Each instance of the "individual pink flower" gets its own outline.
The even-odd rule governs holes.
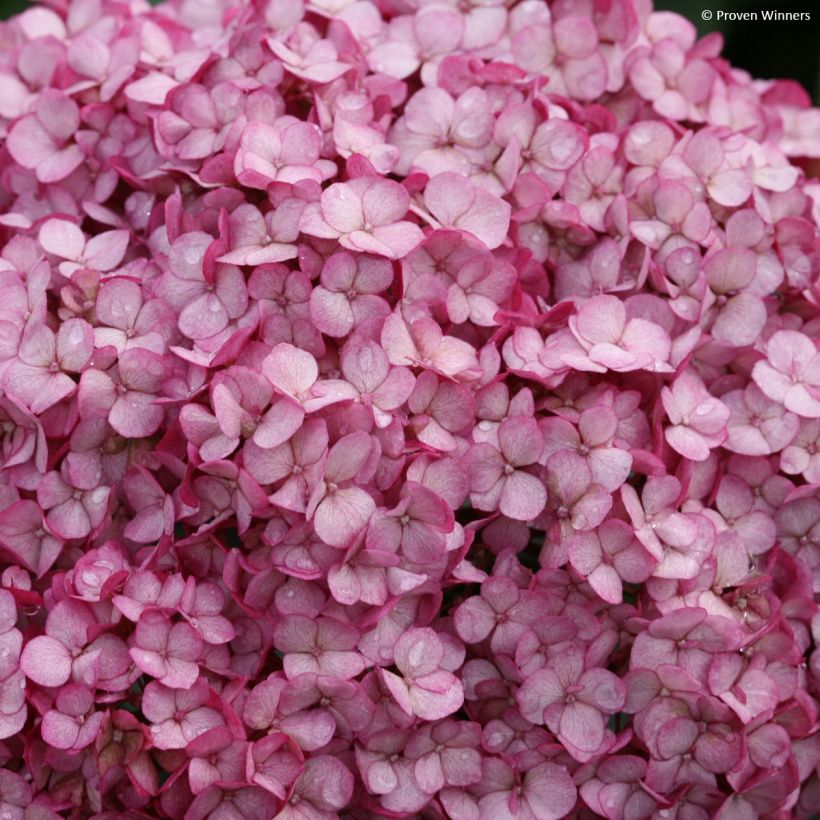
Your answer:
[[[315,355],[321,355],[324,349],[321,334],[313,325],[310,316],[309,302],[312,289],[310,281],[304,273],[287,269],[284,265],[263,265],[254,269],[248,281],[249,296],[256,300],[260,321],[260,338],[272,347],[281,342],[293,343],[302,349]]]
[[[38,240],[43,250],[64,261],[60,262],[58,268],[63,275],[68,276],[75,270],[85,268],[106,272],[113,270],[119,265],[125,255],[130,237],[127,230],[116,230],[100,233],[87,240],[79,227],[72,222],[57,217],[46,221],[39,229]]]
[[[368,527],[366,541],[368,549],[390,552],[400,552],[409,561],[423,565],[441,558],[447,547],[447,535],[452,532],[454,525],[453,513],[448,504],[428,488],[413,482],[406,482],[402,489],[399,502],[395,508],[373,517]]]
[[[140,543],[152,543],[159,540],[163,534],[169,535],[173,532],[174,518],[174,508],[172,499],[148,471],[138,466],[135,471],[130,473],[123,478],[123,488],[126,499],[134,514],[124,529],[124,534],[129,538]]]
[[[695,58],[687,60],[687,55],[681,44],[671,37],[666,37],[655,44],[633,62],[629,72],[629,78],[637,93],[643,98],[649,101],[660,115],[675,120],[691,120],[698,122],[704,119],[698,108],[707,101],[716,78],[716,71],[704,60]]]
[[[790,438],[790,442],[782,451],[780,457],[780,469],[790,475],[800,474],[810,483],[815,484],[820,483],[820,454],[818,450],[820,446],[820,421],[813,419],[801,419],[796,433]],[[783,439],[787,436],[784,432]]]
[[[406,215],[410,205],[410,196],[403,187],[392,181],[376,177],[359,177],[348,182],[334,184],[323,191],[320,203],[310,203],[303,212],[299,228],[308,235],[338,240],[348,250],[369,253],[394,259],[403,257],[421,242],[423,235],[419,227],[413,223],[402,219]]]
[[[385,810],[399,812],[418,812],[430,798],[416,781],[414,762],[402,754],[408,739],[408,730],[383,729],[369,735],[367,739],[367,746],[357,745],[355,752],[357,766],[368,791],[375,795],[379,795],[379,801]]]
[[[149,682],[145,689],[142,700],[142,710],[145,717],[151,724],[150,731],[153,744],[157,749],[183,749],[191,740],[208,730],[223,725],[224,720],[218,709],[214,708],[216,700],[211,694],[207,681],[200,676],[190,687],[182,689],[171,689],[156,681]]]
[[[604,292],[612,292],[620,290],[628,286],[628,280],[622,269],[622,250],[615,241],[607,237],[600,240],[579,259],[567,259],[557,266],[555,274],[555,297],[562,300],[571,297],[582,297],[598,295]]]
[[[718,204],[729,207],[737,207],[747,200],[753,190],[752,177],[746,169],[734,167],[725,161],[726,156],[724,146],[716,133],[709,128],[696,131],[687,142],[683,151],[683,159],[690,170],[706,187],[710,197]]]
[[[196,796],[186,812],[190,820],[205,820],[210,817],[215,820],[223,814],[226,808],[231,812],[231,816],[240,820],[272,820],[283,815],[280,811],[280,803],[275,796],[263,788],[256,786],[226,784],[211,786]]]
[[[504,515],[517,520],[527,521],[536,518],[544,508],[547,500],[547,491],[540,479],[524,468],[537,464],[542,454],[544,445],[542,435],[534,419],[523,417],[516,417],[503,421],[498,429],[499,450],[487,443],[476,444],[470,451],[471,487],[471,501],[479,509],[491,510],[499,509]]]
[[[388,136],[389,142],[401,149],[395,171],[406,175],[412,167],[433,176],[438,173],[449,171],[464,173],[470,171],[472,166],[471,152],[485,147],[490,141],[493,131],[493,118],[486,92],[479,88],[470,88],[455,99],[444,89],[437,87],[426,87],[416,92],[406,104],[403,116],[396,121]]]
[[[411,736],[405,748],[407,758],[415,760],[414,773],[419,786],[427,793],[434,794],[446,786],[462,787],[478,782],[481,778],[481,755],[478,749],[480,742],[480,727],[477,723],[447,719],[440,722],[423,727]]]
[[[648,628],[636,637],[630,657],[630,668],[655,668],[661,664],[679,666],[693,676],[701,678],[715,653],[732,651],[740,645],[742,633],[736,624],[720,616],[710,615],[702,608],[682,607],[649,624]]]
[[[237,636],[232,623],[222,613],[225,608],[225,596],[220,586],[209,582],[198,582],[191,576],[186,582],[180,598],[178,611],[185,619],[202,637],[207,643],[216,645],[227,643]]]
[[[238,318],[245,312],[247,305],[247,291],[244,278],[238,268],[232,265],[221,265],[206,257],[213,238],[204,232],[191,232],[178,237],[169,250],[167,271],[161,279],[160,294],[178,314],[178,325],[181,332],[191,339],[205,339],[224,330],[230,321]]]
[[[203,642],[198,632],[186,622],[173,623],[164,615],[157,611],[147,611],[140,616],[134,635],[134,644],[128,652],[141,670],[169,688],[188,689],[199,677],[199,667],[197,662],[202,652]]]
[[[278,392],[291,400],[284,403],[277,403],[277,413],[271,413],[269,421],[277,429],[295,422],[294,407],[303,414],[314,412],[334,403],[356,398],[356,390],[341,379],[320,379],[317,362],[312,355],[287,343],[280,343],[262,361],[261,370]],[[263,446],[274,446],[282,441],[278,434],[271,438],[280,439],[272,443],[266,439],[258,442]],[[297,423],[288,435],[296,431]]]
[[[388,317],[383,326],[381,336],[381,343],[392,365],[418,366],[435,370],[445,376],[464,381],[478,378],[480,369],[475,350],[470,344],[456,337],[444,335],[439,325],[431,319],[418,319],[409,324],[398,312]]]
[[[278,446],[270,449],[263,449],[252,441],[246,444],[243,453],[244,463],[249,473],[261,484],[281,484],[270,497],[272,503],[295,512],[304,512],[312,488],[321,475],[322,460],[327,452],[328,436],[326,424],[319,418],[305,421],[302,426],[289,440]]]
[[[58,687],[72,679],[91,683],[94,665],[99,661],[100,650],[90,646],[91,640],[89,630],[96,622],[89,607],[76,601],[66,600],[54,606],[47,616],[44,634],[31,639],[25,645],[20,660],[20,668],[28,678],[43,686]]]
[[[95,302],[95,311],[97,322],[94,328],[95,346],[102,347],[109,345],[114,346],[119,354],[133,347],[145,348],[157,354],[164,354],[170,335],[168,326],[172,323],[171,312],[160,299],[145,299],[139,283],[124,277],[114,277],[105,280],[100,286]]]
[[[568,546],[569,562],[578,573],[584,577],[599,596],[609,603],[617,604],[623,600],[623,581],[630,583],[641,583],[649,577],[656,564],[655,560],[643,545],[635,538],[631,527],[623,522],[613,519],[604,522],[597,530],[575,533]]]
[[[647,764],[644,759],[635,755],[614,755],[602,760],[596,769],[594,777],[584,782],[579,789],[580,795],[590,809],[603,817],[611,818],[653,813],[657,806],[657,802],[651,791],[643,786],[642,781],[646,772]]]
[[[322,269],[319,286],[313,289],[310,300],[311,317],[320,331],[334,337],[346,337],[354,328],[370,318],[389,315],[390,308],[387,302],[379,295],[388,289],[393,279],[392,266],[388,261],[378,257],[373,258],[364,256],[357,259],[350,253],[340,252],[327,259]]]
[[[492,576],[481,583],[481,596],[471,596],[458,606],[454,613],[454,623],[457,635],[466,643],[479,643],[489,637],[492,651],[501,654],[513,653],[520,639],[528,629],[543,616],[543,603],[538,596],[517,587],[513,580],[504,576]]]
[[[671,347],[668,335],[663,328],[648,320],[637,318],[628,318],[626,307],[617,297],[610,295],[600,295],[585,302],[574,317],[570,317],[569,326],[580,349],[578,353],[570,352],[559,354],[565,363],[575,369],[602,372],[613,370],[620,372],[642,369],[662,371],[671,369],[667,363]]]
[[[77,562],[67,577],[74,595],[77,599],[89,602],[97,602],[111,598],[113,584],[123,581],[124,576],[132,569],[117,542],[108,542],[99,547],[88,551]]]
[[[112,488],[98,483],[96,476],[82,476],[74,478],[69,477],[65,462],[61,472],[53,471],[46,474],[37,488],[37,501],[46,513],[45,522],[50,532],[56,537],[64,540],[85,538],[103,524],[112,498]]]
[[[211,395],[212,415],[199,403],[183,406],[180,416],[182,428],[188,438],[199,447],[201,455],[208,460],[215,460],[230,455],[244,438],[262,448],[275,447],[294,433],[304,417],[303,409],[288,399],[274,400],[274,390],[268,378],[248,367],[235,366],[223,371],[221,380],[213,382]]]
[[[512,46],[516,62],[528,72],[549,76],[553,93],[566,94],[581,100],[593,100],[605,90],[607,83],[607,67],[598,47],[598,34],[592,20],[585,16],[566,16],[553,21],[551,25],[537,23],[523,28],[513,39]]]
[[[159,775],[148,753],[151,743],[147,727],[133,714],[123,709],[116,709],[104,714],[104,721],[94,744],[94,750],[100,775],[111,776],[111,772],[123,769],[131,781],[149,793],[154,793],[159,787]]]
[[[742,757],[743,749],[741,733],[734,731],[735,719],[730,709],[717,699],[704,696],[695,696],[684,699],[670,698],[657,699],[636,721],[636,730],[650,749],[652,755],[646,777],[647,786],[655,790],[666,791],[677,782],[711,782],[710,774],[727,772],[734,768]]]
[[[462,446],[461,441],[473,417],[473,408],[474,404],[471,391],[464,385],[448,381],[442,381],[433,371],[426,371],[419,375],[408,401],[407,406],[413,414],[410,420],[410,425],[418,441],[441,452],[455,452]]]
[[[252,743],[247,750],[246,770],[245,775],[250,782],[263,788],[281,800],[285,800],[295,780],[303,771],[304,755],[292,739],[283,733],[274,733]]]
[[[786,409],[802,417],[809,418],[820,418],[820,401],[817,397],[820,386],[820,357],[813,342],[804,334],[794,330],[780,330],[773,334],[766,344],[766,359],[755,363],[752,373],[753,380],[766,396],[783,404]]]
[[[742,390],[734,390],[721,396],[721,401],[731,410],[727,426],[727,438],[722,447],[736,453],[753,456],[763,456],[782,451],[799,435],[800,421],[797,416],[784,409],[782,405],[767,398],[755,383],[750,383]]]
[[[197,83],[185,83],[176,87],[169,96],[169,107],[159,113],[156,119],[156,130],[159,148],[167,154],[183,161],[196,161],[209,157],[225,148],[226,144],[238,139],[237,131],[243,104],[242,90],[232,82],[224,82],[209,88]]]
[[[82,684],[71,684],[61,688],[55,700],[55,708],[48,710],[43,716],[40,731],[44,741],[55,748],[68,751],[77,752],[93,743],[101,729],[104,718],[104,712],[94,710],[94,698],[92,692]]]
[[[553,453],[563,450],[575,451],[584,458],[589,466],[593,480],[611,492],[621,486],[628,476],[632,463],[632,458],[629,453],[613,445],[618,423],[615,413],[606,406],[598,405],[581,412],[577,428],[564,419],[557,417],[549,417],[539,421],[539,428],[544,438],[545,446],[541,459],[544,463]]]
[[[514,655],[516,666],[523,675],[528,675],[535,671],[544,667],[551,658],[563,652],[580,632],[584,633],[591,624],[588,617],[582,615],[583,610],[572,609],[573,620],[566,616],[543,615],[543,604],[537,617],[523,633],[517,641]]]
[[[47,88],[38,95],[33,112],[19,119],[9,131],[7,145],[12,158],[23,167],[35,171],[38,181],[45,184],[59,182],[69,176],[84,161],[84,152],[72,139],[80,125],[80,110],[70,97],[55,89]]]
[[[465,232],[482,242],[488,249],[493,250],[502,244],[510,223],[511,208],[507,202],[472,183],[459,174],[448,171],[434,175],[427,184],[424,193],[424,202],[430,213],[438,223],[436,227],[451,228]]]
[[[709,669],[709,690],[730,707],[745,724],[772,714],[778,702],[778,688],[776,683],[766,672],[766,658],[761,655],[755,656],[748,666],[740,655],[726,653],[716,655]]]
[[[429,628],[414,628],[404,633],[396,643],[394,653],[395,663],[401,676],[380,668],[381,678],[402,709],[409,715],[415,715],[425,720],[435,720],[446,717],[459,709],[464,700],[462,684],[448,669],[442,667],[445,657],[445,648],[437,634]]]
[[[299,234],[298,226],[303,204],[297,199],[290,199],[282,202],[276,207],[264,213],[250,203],[242,203],[229,216],[230,250],[218,257],[217,262],[234,265],[260,265],[285,261],[295,258],[298,252],[295,242]]]
[[[359,682],[311,673],[304,673],[293,679],[283,693],[282,708],[289,713],[315,705],[329,711],[336,723],[337,731],[347,734],[359,732],[368,727],[375,713],[375,706]]]
[[[482,781],[476,790],[480,796],[475,810],[478,817],[518,818],[541,818],[545,820],[558,820],[572,811],[577,799],[577,789],[566,769],[550,761],[540,762],[524,773],[513,769],[510,763],[498,757],[489,757],[484,760]],[[449,803],[456,795],[444,799],[451,812],[461,810],[458,803]]]
[[[545,469],[544,485],[548,491],[548,501],[550,509],[557,519],[562,533],[565,537],[577,530],[592,530],[601,523],[612,505],[611,495],[601,486],[593,482],[591,470],[582,456],[569,450],[559,450],[548,459]]]
[[[804,496],[790,499],[776,511],[775,520],[779,545],[788,552],[804,561],[815,576],[820,575],[820,560],[818,560],[818,544],[820,540],[820,500],[811,496]],[[814,586],[820,586],[820,578],[816,578]]]
[[[715,299],[714,318],[711,329],[712,336],[717,340],[739,347],[753,343],[759,336],[766,322],[767,315],[765,303],[751,288],[757,272],[757,255],[749,248],[731,247],[719,251],[708,259],[704,267],[707,281]]]
[[[567,203],[576,207],[583,223],[598,231],[606,229],[606,222],[614,220],[613,212],[617,195],[621,193],[623,181],[623,169],[617,161],[614,152],[604,144],[593,144],[589,151],[568,171],[562,187],[562,194]]]
[[[355,650],[359,637],[359,631],[351,625],[331,618],[321,618],[315,621],[303,615],[288,615],[280,621],[273,634],[274,645],[284,654],[284,667],[286,675],[290,678],[309,672],[345,679],[356,677],[365,667],[364,658]]]
[[[179,604],[186,579],[179,573],[173,573],[161,578],[154,573],[146,570],[142,570],[131,574],[126,581],[120,593],[114,596],[113,602],[117,609],[129,619],[134,622],[138,621],[143,611],[150,608],[168,608],[175,609]]]
[[[242,717],[244,723],[250,730],[265,730],[273,733],[282,732],[293,738],[302,751],[314,751],[327,745],[333,736],[336,725],[334,718],[329,711],[319,708],[304,708],[312,704],[301,702],[297,696],[286,708],[283,698],[288,688],[288,682],[281,673],[269,677],[251,690],[244,702]],[[295,679],[301,678],[301,672]]]
[[[354,339],[344,346],[341,355],[341,370],[346,381],[359,392],[358,401],[371,409],[376,425],[380,428],[388,427],[394,418],[394,414],[407,400],[413,391],[415,380],[410,370],[402,366],[391,367],[387,354],[379,344],[370,340]]]
[[[371,70],[401,79],[408,77],[421,67],[424,73],[434,78],[438,60],[458,49],[462,41],[465,25],[462,15],[458,9],[449,8],[442,3],[420,8],[414,15],[405,15],[396,29],[369,53],[368,60]]]
[[[165,412],[163,407],[155,402],[167,371],[165,361],[158,355],[147,349],[137,347],[121,352],[115,371],[108,373],[92,368],[85,371],[80,381],[79,398],[80,411],[83,418],[105,417],[112,428],[125,438],[141,438],[154,434],[161,425]]]
[[[23,816],[32,804],[32,789],[19,773],[4,769],[0,774],[0,807],[4,810],[12,813],[16,812],[18,816]]]
[[[659,560],[662,556],[664,543],[673,545],[680,548],[686,547],[694,541],[698,533],[697,528],[691,519],[676,511],[682,496],[682,487],[680,481],[673,476],[649,477],[645,484],[640,499],[634,487],[625,483],[621,488],[621,497],[625,508],[630,518],[637,539]]]
[[[709,393],[699,376],[692,371],[686,371],[675,380],[671,388],[665,386],[661,391],[661,398],[663,406],[672,425],[666,429],[665,436],[668,443],[676,452],[694,461],[705,461],[709,456],[710,450],[722,444],[727,436],[726,428],[730,413],[729,408]]]
[[[237,178],[243,185],[264,190],[274,181],[293,184],[308,179],[320,182],[332,175],[334,168],[328,172],[326,159],[319,164],[321,145],[321,133],[315,125],[300,121],[288,115],[277,119],[272,125],[262,122],[250,122],[243,131],[234,162],[234,169]]]
[[[630,223],[631,234],[650,248],[664,252],[675,249],[675,245],[707,244],[712,226],[711,212],[706,202],[696,200],[690,188],[684,182],[677,180],[666,180],[659,183],[652,196],[652,212],[647,219],[635,219]],[[716,284],[720,287],[718,276],[714,276]],[[732,291],[733,287],[726,287],[726,291]],[[735,284],[727,280],[726,285]]]
[[[80,372],[89,363],[94,347],[93,329],[83,319],[70,319],[61,325],[56,334],[47,326],[36,323],[29,325],[23,333],[17,358],[6,369],[3,383],[6,390],[19,399],[34,413],[38,414],[75,392],[77,384],[69,374]]]
[[[356,484],[356,477],[365,468],[370,455],[372,443],[370,437],[361,430],[342,438],[329,451],[325,462],[322,480],[318,482],[309,501],[306,512],[320,538],[331,546],[344,547],[362,530],[369,520],[376,506],[372,496]]]
[[[346,551],[343,560],[333,562],[327,573],[328,584],[331,594],[336,601],[348,605],[360,602],[378,606],[386,603],[391,593],[399,595],[424,582],[426,575],[412,572],[401,568],[402,558],[395,552],[366,548],[361,540],[354,542]]]
[[[512,265],[499,260],[488,254],[478,254],[468,261],[459,271],[454,282],[448,289],[446,297],[447,312],[452,322],[459,323],[470,321],[480,326],[493,326],[497,324],[495,316],[501,306],[509,297],[515,284],[516,272]]]
[[[609,671],[598,668],[585,669],[583,652],[573,648],[552,659],[547,666],[528,677],[518,692],[517,700],[523,716],[535,724],[545,723],[559,737],[573,757],[583,761],[611,745],[614,737],[607,738],[606,717],[619,711],[625,703],[626,689],[622,681]]]
[[[348,768],[338,758],[328,755],[317,755],[306,760],[303,771],[297,780],[288,801],[276,816],[282,820],[314,820],[314,818],[331,816],[348,805],[352,797],[354,788],[354,777]]]
[[[512,188],[518,174],[535,173],[555,190],[561,187],[567,171],[580,160],[589,143],[587,134],[575,123],[555,116],[540,123],[536,110],[532,106],[524,104],[509,104],[501,113],[495,123],[494,139],[506,148],[498,161],[500,175],[508,188]]]
[[[302,42],[293,39],[290,46],[271,36],[268,41],[270,48],[282,62],[285,69],[301,79],[315,83],[329,83],[337,79],[350,70],[351,65],[338,60],[338,51],[332,40],[307,38]]]
[[[776,527],[769,515],[759,510],[754,510],[754,494],[748,484],[739,477],[729,475],[721,478],[715,499],[715,505],[721,517],[714,515],[710,509],[704,513],[715,521],[719,533],[725,526],[739,534],[750,555],[759,555],[766,552],[774,545],[776,538]]]
[[[3,589],[0,593],[0,650],[0,714],[0,738],[8,738],[18,733],[25,724],[28,713],[26,702],[25,682],[20,664],[20,656],[23,643],[20,631],[16,628],[17,618],[17,606],[11,592]]]
[[[486,441],[496,445],[498,441],[497,434],[500,423],[509,417],[518,415],[525,416],[534,416],[534,404],[532,391],[528,388],[524,388],[512,397],[506,384],[502,382],[494,382],[482,388],[476,393],[475,416],[477,423],[473,430],[473,438],[475,442]]]
[[[0,513],[0,545],[5,553],[13,557],[14,562],[24,566],[39,578],[53,565],[63,548],[62,542],[46,530],[43,524],[43,511],[34,500],[22,499],[6,507]]]
[[[200,734],[187,744],[185,751],[189,758],[188,769],[188,780],[192,792],[197,795],[205,791],[208,787],[222,783],[236,783],[244,780],[246,758],[249,744],[244,740],[237,739],[228,727],[216,727]]]

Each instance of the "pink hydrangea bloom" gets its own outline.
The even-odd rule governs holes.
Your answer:
[[[570,754],[580,760],[586,760],[612,745],[615,737],[607,736],[605,716],[619,711],[625,703],[626,691],[624,684],[610,672],[599,668],[584,669],[584,657],[582,652],[572,648],[551,661],[548,666],[528,677],[518,694],[518,702],[523,716],[534,723],[545,723],[565,744]]]
[[[773,334],[766,344],[766,359],[755,363],[752,376],[758,387],[770,398],[782,404],[788,410],[802,417],[813,418],[820,416],[820,401],[817,396],[820,383],[818,372],[820,361],[816,346],[805,334],[792,330],[781,330]]]
[[[574,535],[568,547],[569,560],[574,569],[586,579],[599,596],[610,603],[617,604],[623,600],[623,582],[641,583],[651,575],[656,563],[650,552],[635,538],[631,527],[614,519],[605,522],[597,532],[582,532]]]
[[[80,110],[74,100],[56,89],[45,88],[37,97],[33,112],[19,118],[9,132],[7,143],[10,152],[15,161],[25,168],[33,170],[38,181],[44,183],[54,183],[65,179],[83,162],[84,156],[81,148],[72,139],[80,124]]]
[[[62,324],[56,334],[48,327],[36,323],[28,325],[22,335],[17,356],[5,371],[4,386],[7,391],[19,399],[33,412],[38,414],[75,392],[78,386],[70,374],[80,372],[89,362],[94,346],[94,331],[83,319],[70,319]]]
[[[357,260],[349,253],[339,253],[332,256],[326,261],[321,274],[321,285],[313,290],[311,297],[311,317],[319,330],[333,337],[345,337],[357,325],[371,317],[390,314],[389,304],[378,295],[385,291],[392,284],[393,272],[390,263],[380,258],[361,257]]]
[[[170,688],[188,688],[194,683],[199,675],[199,668],[197,662],[203,647],[202,639],[196,630],[188,624],[180,622],[173,624],[158,611],[148,611],[141,615],[134,634],[134,645],[129,651],[137,666],[142,670]]]
[[[571,318],[569,325],[580,351],[563,354],[562,359],[568,365],[576,369],[603,372],[607,370],[628,371],[639,369],[660,370],[669,370],[668,359],[671,346],[667,333],[655,323],[640,318],[628,319],[624,304],[615,296],[602,295],[585,302],[576,316]]]
[[[338,240],[342,246],[352,251],[371,253],[393,259],[403,257],[419,244],[424,235],[416,224],[402,219],[407,213],[410,203],[409,195],[403,187],[393,181],[370,177],[360,177],[347,182],[334,184],[323,192],[320,202],[308,205],[303,213],[300,226],[307,235]]]
[[[543,439],[535,421],[524,417],[515,417],[503,421],[498,428],[499,450],[487,443],[478,443],[470,452],[472,483],[471,501],[478,509],[499,510],[510,518],[526,521],[538,516],[546,504],[547,492],[541,481],[524,468],[538,463],[544,448]]]
[[[39,229],[38,240],[43,250],[65,261],[59,262],[59,271],[65,275],[70,275],[75,269],[88,268],[102,272],[107,272],[116,268],[123,259],[129,243],[129,233],[125,230],[106,231],[86,240],[81,230],[74,223],[56,217],[45,222]]]
[[[95,740],[104,719],[103,713],[94,710],[93,696],[90,690],[80,684],[71,684],[61,689],[56,698],[55,707],[46,712],[41,723],[41,733],[45,742],[57,749],[76,752],[90,745]]]
[[[688,371],[677,378],[671,388],[664,387],[660,393],[663,406],[672,424],[665,432],[666,439],[670,446],[682,455],[695,461],[703,461],[708,458],[710,450],[723,442],[727,436],[726,427],[730,413],[725,404],[711,395],[696,374]]]
[[[2,23],[0,54],[0,816],[28,819],[150,817],[178,820],[325,820],[370,817],[548,820],[570,817],[774,820],[817,814],[820,546],[820,206],[818,110],[792,80],[756,80],[721,57],[721,39],[646,0],[294,0],[122,3],[112,0],[51,0]]]
[[[171,247],[168,256],[168,270],[162,278],[160,294],[178,314],[178,325],[181,332],[192,339],[203,339],[223,331],[230,320],[235,319],[243,314],[247,305],[247,293],[241,272],[233,265],[218,265],[211,259],[206,259],[207,251],[213,240],[211,236],[203,232],[191,232],[178,237]]]
[[[397,642],[394,651],[395,663],[401,675],[382,670],[382,680],[401,708],[409,715],[415,715],[425,720],[434,720],[446,717],[459,709],[464,700],[462,683],[444,665],[447,661],[447,650],[436,633],[428,628],[416,628],[405,632]]]
[[[295,183],[307,178],[321,183],[323,176],[322,170],[317,165],[321,148],[321,136],[316,126],[288,117],[282,117],[272,125],[261,122],[252,122],[243,130],[235,161],[235,174],[241,183],[250,187],[265,189],[273,181]]]

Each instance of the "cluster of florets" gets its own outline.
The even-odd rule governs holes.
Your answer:
[[[693,25],[642,0],[254,0],[176,0],[154,8],[139,0],[51,0],[0,28],[0,548],[0,817],[33,820],[93,817],[240,820],[414,817],[482,820],[808,817],[820,804],[818,715],[820,551],[820,181],[820,118],[801,89],[787,82],[758,82],[721,60],[719,36],[696,41]]]

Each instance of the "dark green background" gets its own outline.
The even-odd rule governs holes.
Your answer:
[[[799,80],[812,94],[816,102],[820,102],[820,3],[815,0],[792,2],[785,0],[656,0],[656,8],[677,11],[695,23],[701,34],[717,30],[722,31],[726,40],[725,55],[734,65],[746,69],[757,78],[787,77]],[[701,16],[704,9],[730,11],[759,11],[762,9],[810,12],[813,18],[810,22],[753,22],[719,23],[713,18],[711,22],[704,22]],[[0,19],[10,16],[30,5],[25,0],[0,0]]]

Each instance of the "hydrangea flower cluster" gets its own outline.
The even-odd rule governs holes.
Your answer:
[[[581,818],[694,820],[808,817],[820,807],[820,649],[820,244],[819,113],[794,83],[755,80],[723,61],[717,34],[698,41],[691,23],[640,0],[214,0],[49,0],[0,26],[0,818],[151,818],[242,820],[401,817],[507,820]]]

